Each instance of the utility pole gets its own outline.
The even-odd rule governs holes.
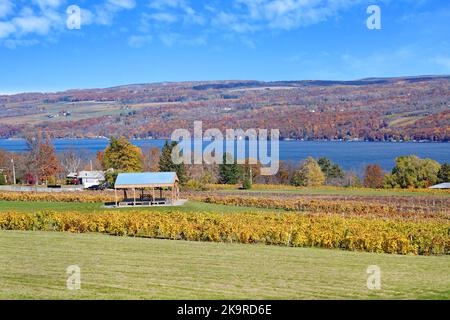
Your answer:
[[[16,185],[16,178],[15,169],[14,160],[15,159],[11,158],[12,167],[13,175],[13,184]]]

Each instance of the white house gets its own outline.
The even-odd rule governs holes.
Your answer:
[[[104,172],[100,171],[80,171],[77,177],[84,188],[88,188],[94,186],[96,186],[102,184],[105,180]]]

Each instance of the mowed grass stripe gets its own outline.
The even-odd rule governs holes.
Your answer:
[[[178,207],[162,207],[109,209],[105,208],[103,203],[87,203],[65,202],[37,202],[15,201],[0,201],[0,213],[14,211],[18,212],[31,213],[46,211],[65,212],[69,212],[92,213],[109,211],[112,212],[140,211],[147,212],[171,212],[175,211],[182,212],[212,212],[229,213],[252,212],[280,212],[285,210],[277,209],[270,209],[251,207],[241,207],[216,204],[211,204],[195,201],[188,201],[185,205]]]
[[[24,298],[29,299],[211,299],[341,299],[389,298],[402,299],[427,298],[449,298],[450,292],[449,268],[450,256],[431,257],[376,254],[320,249],[176,241],[106,236],[94,234],[70,234],[64,233],[0,231],[0,299]],[[82,272],[82,291],[70,291],[66,289],[66,267],[73,264],[80,265]],[[379,265],[382,271],[382,291],[369,291],[366,286],[367,277],[366,270],[368,265]]]

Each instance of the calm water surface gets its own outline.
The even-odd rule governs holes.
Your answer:
[[[442,163],[446,162],[450,162],[450,143],[396,143],[374,142],[325,142],[303,141],[280,141],[280,160],[300,161],[306,157],[311,156],[316,158],[324,156],[329,158],[340,165],[346,170],[350,169],[360,171],[368,164],[373,163],[377,163],[386,170],[390,171],[394,165],[394,160],[397,156],[414,154],[422,158],[427,157]],[[53,141],[57,152],[69,150],[78,150],[82,152],[94,153],[105,148],[109,142],[105,139],[57,139]],[[27,150],[26,144],[24,140],[12,140],[0,139],[0,149],[17,152],[23,152]],[[164,140],[133,140],[132,143],[142,148],[161,147],[164,145]]]

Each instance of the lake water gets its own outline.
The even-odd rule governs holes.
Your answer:
[[[441,163],[450,162],[450,143],[396,143],[374,142],[326,142],[304,141],[280,141],[280,160],[300,161],[309,156],[317,158],[324,156],[329,158],[340,165],[347,170],[351,169],[356,171],[361,172],[367,164],[376,163],[380,165],[385,171],[390,171],[394,165],[394,159],[399,156],[414,154],[422,158],[426,157],[431,158]],[[57,152],[73,149],[91,153],[105,149],[109,142],[105,139],[57,139],[53,141]],[[27,150],[25,140],[12,140],[0,139],[0,149],[17,152],[23,152]],[[132,143],[142,148],[159,147],[161,148],[164,144],[165,140],[133,140]]]

